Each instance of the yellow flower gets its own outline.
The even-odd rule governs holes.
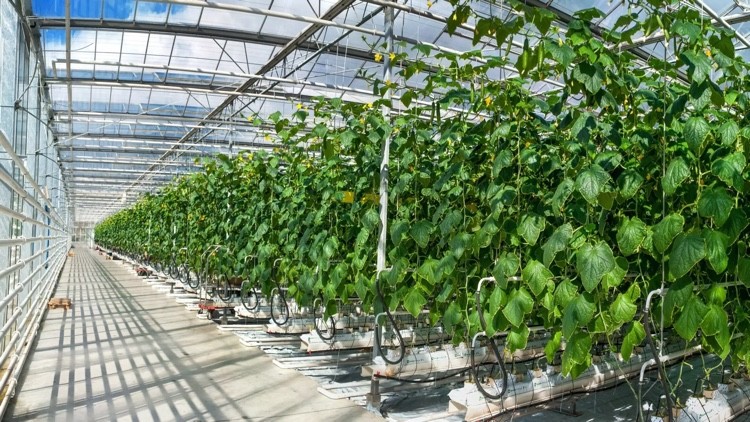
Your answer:
[[[706,48],[704,51],[705,55],[710,58],[712,57],[712,53],[710,49],[711,48]]]
[[[395,60],[396,56],[397,55],[393,52],[392,51],[389,55],[390,60],[393,61]]]
[[[427,5],[428,9],[432,7],[433,3],[432,1],[427,1]]]
[[[383,58],[382,54],[378,53],[375,53],[374,58],[375,62],[381,62]]]
[[[372,109],[373,108],[373,104],[374,103],[370,102],[366,104],[366,106],[368,109]]]
[[[488,97],[485,98],[484,101],[487,107],[489,107],[490,106],[492,102],[492,98],[488,96]]]
[[[365,124],[365,120],[364,118],[360,118],[359,121],[359,123],[363,125]]]
[[[302,103],[298,103],[296,106],[297,109],[299,110],[303,108],[303,107]]]
[[[266,134],[264,136],[264,140],[266,141],[270,141],[271,138],[270,135]]]

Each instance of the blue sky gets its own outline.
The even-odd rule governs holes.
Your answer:
[[[108,19],[121,20],[132,20],[135,13],[135,0],[104,0],[104,10],[102,11],[102,2],[99,0],[71,0],[71,17],[74,18]],[[33,10],[35,15],[43,17],[61,18],[65,18],[65,0],[33,0],[32,3]],[[139,5],[139,13],[146,12],[157,14],[166,13],[168,6],[166,3],[151,3],[141,2]],[[171,6],[174,13],[184,6],[175,5]]]

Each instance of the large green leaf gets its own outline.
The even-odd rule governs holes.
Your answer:
[[[527,342],[530,332],[529,328],[526,324],[522,324],[518,327],[512,327],[510,331],[508,332],[506,340],[506,346],[509,351],[512,352],[526,348]]]
[[[686,121],[683,130],[683,136],[691,149],[695,152],[699,150],[710,131],[710,127],[706,120],[701,117],[693,116]]]
[[[508,301],[505,307],[502,311],[503,314],[514,327],[519,327],[523,322],[527,314],[529,314],[533,308],[534,302],[533,298],[523,286],[518,289],[514,289],[509,296]]]
[[[738,261],[737,266],[737,277],[746,287],[750,287],[750,259],[745,257],[741,257]]]
[[[547,285],[548,281],[552,280],[553,275],[541,262],[534,260],[530,260],[522,272],[522,279],[528,285],[534,296],[539,296]]]
[[[610,305],[609,310],[613,320],[617,323],[622,324],[632,320],[637,309],[635,302],[639,297],[640,293],[640,289],[637,284],[632,284],[628,290],[624,293],[619,293],[615,299]]]
[[[713,173],[728,185],[733,187],[739,191],[744,191],[744,181],[742,174],[746,166],[746,160],[744,154],[740,153],[734,153],[722,158],[721,158],[713,162],[711,169],[712,173]]]
[[[621,348],[620,350],[622,358],[627,361],[631,357],[634,347],[640,344],[645,338],[645,329],[640,321],[634,321],[628,328],[623,337]]]
[[[499,256],[492,273],[498,283],[502,285],[506,280],[509,277],[516,275],[520,264],[519,258],[514,253],[506,252]]]
[[[624,278],[627,273],[628,267],[628,263],[627,259],[619,255],[615,260],[616,264],[612,271],[609,272],[604,275],[601,282],[604,289],[608,289],[616,287],[620,285]]]
[[[705,248],[705,242],[698,232],[692,232],[687,234],[681,233],[675,238],[673,247],[669,257],[669,270],[671,275],[676,279],[681,277],[688,273],[692,267],[704,258],[706,253]]]
[[[578,331],[571,337],[567,338],[566,348],[563,353],[562,360],[562,374],[575,378],[588,368],[591,364],[591,353],[592,339],[589,333]]]
[[[672,160],[669,164],[666,171],[665,176],[662,180],[662,188],[667,195],[672,195],[681,184],[686,179],[690,176],[690,170],[682,157],[679,157]]]
[[[673,239],[682,231],[684,223],[684,218],[678,214],[673,213],[661,219],[662,221],[653,226],[653,242],[654,246],[659,253],[663,253],[671,244]]]
[[[423,308],[427,301],[422,294],[418,287],[414,286],[404,298],[404,307],[412,316],[417,317],[421,312]]]
[[[733,120],[728,120],[720,126],[718,130],[720,139],[723,146],[731,146],[735,141],[740,131],[738,124]]]
[[[700,198],[698,201],[698,211],[701,216],[713,218],[714,221],[719,227],[725,223],[729,216],[734,204],[733,198],[729,195],[725,189],[721,187],[713,187],[704,190],[701,194]]]
[[[594,164],[587,169],[579,174],[576,180],[575,185],[576,189],[579,191],[586,201],[593,205],[597,204],[599,194],[605,190],[606,185],[610,178],[609,174],[602,168],[598,165]]]
[[[700,327],[704,335],[713,336],[719,333],[724,328],[728,326],[728,317],[726,311],[721,306],[714,304],[710,304],[708,307],[708,311],[706,312]]]
[[[621,173],[617,180],[620,195],[626,199],[630,199],[638,192],[644,181],[644,177],[638,172],[632,169],[628,169]]]
[[[604,241],[600,241],[595,244],[588,243],[583,245],[576,253],[577,257],[577,270],[581,278],[584,288],[589,292],[593,291],[600,282],[603,276],[614,269],[615,261],[611,248]]]
[[[534,213],[527,213],[522,216],[517,229],[518,234],[525,239],[528,244],[535,245],[540,234],[544,229],[545,225],[545,221],[544,217]]]
[[[618,246],[623,255],[628,256],[636,252],[645,238],[647,233],[647,225],[637,217],[630,218],[632,219],[625,218],[620,226],[616,235]]]
[[[565,223],[557,228],[542,247],[544,252],[543,259],[544,265],[549,267],[557,254],[558,253],[565,250],[568,242],[572,235],[573,231],[572,225],[569,223]]]
[[[577,296],[563,309],[562,330],[564,338],[570,338],[577,327],[585,327],[592,319],[596,310],[596,305],[592,296],[586,293]]]
[[[690,341],[694,339],[698,329],[699,329],[708,310],[708,308],[696,295],[691,294],[674,325],[676,332],[684,339]]]
[[[554,297],[555,295],[555,304],[558,306],[563,308],[567,306],[571,301],[577,297],[578,293],[578,288],[569,279],[565,279],[564,281],[558,284],[555,290]]]
[[[424,248],[428,246],[431,234],[433,228],[433,224],[425,219],[413,224],[409,232],[410,235],[418,245],[419,247]]]
[[[687,50],[683,52],[679,58],[688,66],[688,74],[694,82],[699,84],[704,81],[711,72],[711,62],[705,54]]]
[[[729,245],[733,244],[748,225],[748,219],[746,213],[740,209],[736,208],[731,211],[726,222],[721,227],[721,231],[729,237]]]
[[[706,248],[706,256],[712,268],[717,274],[721,274],[726,270],[728,263],[727,248],[729,245],[729,237],[725,234],[719,231],[708,229],[704,229],[703,232]]]

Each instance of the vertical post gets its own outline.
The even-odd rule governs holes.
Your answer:
[[[376,277],[379,281],[381,272],[386,268],[386,257],[388,206],[388,178],[389,174],[390,134],[383,141],[380,169],[379,204],[380,227],[377,250]],[[391,63],[390,54],[393,50],[393,31],[394,11],[393,7],[384,7],[384,22],[386,49],[383,60],[383,82],[389,84],[391,77]],[[368,407],[376,407],[380,405],[379,380],[373,376],[371,380],[371,390],[367,397]],[[382,106],[382,116],[387,119],[390,115],[390,106],[387,104]],[[391,92],[390,88],[385,91],[384,100],[391,100]],[[382,330],[380,326],[376,325],[373,335],[380,336]],[[377,357],[378,353],[377,347],[373,347],[373,358]]]

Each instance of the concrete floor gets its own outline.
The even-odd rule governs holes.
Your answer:
[[[318,393],[316,382],[293,371],[279,368],[262,351],[243,347],[232,333],[220,333],[212,323],[199,319],[169,298],[148,286],[115,261],[109,261],[82,245],[73,250],[77,253],[65,265],[55,296],[72,298],[74,307],[68,311],[59,309],[49,311],[16,392],[16,398],[6,414],[4,420],[92,421],[97,420],[169,421],[181,420],[200,421],[367,421],[383,420],[347,400],[330,400]]]

